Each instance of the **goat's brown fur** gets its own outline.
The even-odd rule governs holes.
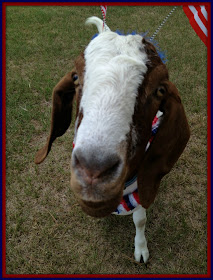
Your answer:
[[[143,39],[143,43],[149,60],[147,64],[148,69],[143,82],[139,89],[135,110],[133,117],[133,125],[137,130],[138,141],[133,158],[127,163],[126,180],[137,173],[138,177],[138,188],[141,205],[145,208],[148,208],[155,198],[162,177],[169,172],[183,151],[187,143],[190,136],[190,132],[188,124],[180,97],[176,88],[169,80],[167,68],[162,62],[154,46],[149,42]],[[75,68],[63,78],[56,86],[53,91],[53,106],[50,136],[48,137],[46,145],[36,153],[35,163],[39,163],[43,161],[50,151],[52,143],[58,137],[64,134],[70,124],[71,120],[73,98],[76,93],[77,107],[76,116],[79,115],[79,125],[84,113],[78,111],[82,93],[85,63],[83,53],[75,61]],[[159,109],[164,113],[164,117],[157,134],[146,154],[144,151],[151,134],[151,129],[152,121]],[[108,206],[104,208],[104,204],[100,206],[100,212],[102,208],[108,213],[102,213],[101,216],[109,214],[113,206],[119,203],[122,194],[120,193],[112,202],[108,201]],[[94,217],[96,213],[89,213],[88,207],[81,202],[83,210]],[[77,73],[79,80],[77,86],[73,79],[73,75]],[[129,149],[132,147],[129,142]],[[128,138],[131,142],[130,134]]]

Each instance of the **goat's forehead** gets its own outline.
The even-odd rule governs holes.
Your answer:
[[[109,32],[103,32],[93,39],[85,50],[85,75],[83,91],[83,96],[81,104],[82,106],[87,104],[87,98],[107,98],[112,96],[111,100],[114,102],[122,98],[123,102],[129,102],[130,99],[137,94],[138,86],[143,80],[144,75],[147,71],[147,67],[146,65],[148,58],[144,48],[144,44],[142,42],[142,36],[138,35],[131,35],[123,36],[111,31]]]
[[[122,55],[126,55],[132,58],[136,59],[144,53],[144,45],[142,42],[143,37],[139,35],[128,35],[126,36],[120,35],[114,32],[103,32],[96,37],[90,42],[85,51],[85,59],[88,60],[92,57],[95,56],[101,58],[105,56],[108,61],[109,57],[113,58],[115,56]]]
[[[81,145],[87,138],[87,144],[92,146],[92,143],[98,141],[100,145],[107,147],[107,143],[111,143],[111,147],[115,147],[119,143],[126,140],[126,135],[129,133],[135,106],[139,86],[143,81],[147,68],[146,63],[148,58],[143,45],[141,36],[135,35],[122,36],[112,32],[105,32],[100,34],[94,39],[89,44],[85,51],[85,70],[83,90],[80,107],[81,107],[83,114],[81,125],[79,127],[76,140],[76,145]]]

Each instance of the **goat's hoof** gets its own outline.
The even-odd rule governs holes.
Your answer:
[[[146,264],[148,261],[149,256],[149,252],[148,249],[146,250],[135,250],[134,255],[136,261],[138,262],[142,262],[142,261]]]

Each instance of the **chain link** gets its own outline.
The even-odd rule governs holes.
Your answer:
[[[168,19],[176,9],[177,7],[176,5],[164,19],[162,22],[151,37],[150,40],[151,42],[157,34],[164,25]]]

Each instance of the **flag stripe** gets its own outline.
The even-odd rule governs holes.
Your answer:
[[[194,6],[189,6],[190,9],[194,16],[194,18],[196,22],[199,26],[200,28],[207,37],[207,31],[206,27],[203,23],[200,17],[199,17],[197,9],[194,8]]]
[[[103,29],[107,28],[106,27],[106,18],[107,6],[104,6],[102,5],[100,6],[103,18]]]
[[[207,45],[208,30],[207,29],[208,21],[207,23],[208,18],[207,11],[205,7],[206,6],[200,6],[196,5],[198,6],[183,6],[183,10],[188,18],[191,25],[197,34],[203,42]]]
[[[192,21],[191,24],[191,25],[197,34],[203,42],[207,45],[207,38],[200,28],[196,21]]]
[[[201,12],[205,18],[207,22],[208,18],[207,13],[205,6],[200,6],[201,8]]]
[[[207,18],[207,12],[205,16],[204,12],[202,12],[202,7],[201,5],[198,9],[198,15],[200,19],[206,28],[207,26],[207,21],[206,16]]]

